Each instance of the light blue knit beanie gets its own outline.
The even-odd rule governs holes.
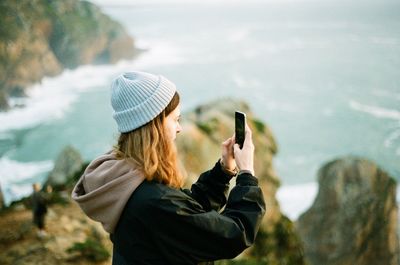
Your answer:
[[[133,72],[127,72],[120,75],[112,82],[111,89],[111,104],[114,110],[113,117],[116,121],[118,126],[118,130],[122,133],[128,132],[138,128],[154,119],[157,116],[165,109],[172,99],[176,91],[175,85],[170,81],[164,77],[159,75],[155,75],[148,73],[135,71]]]

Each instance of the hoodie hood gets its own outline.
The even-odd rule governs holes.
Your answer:
[[[92,161],[88,166],[72,191],[72,199],[76,201],[84,212],[92,219],[96,221],[101,222],[105,230],[110,233],[113,233],[125,206],[132,193],[144,180],[144,175],[125,160],[120,160],[116,159],[115,154],[111,151]]]

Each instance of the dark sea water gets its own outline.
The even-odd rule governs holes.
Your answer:
[[[148,50],[134,60],[121,62],[115,65],[95,66],[84,66],[55,78],[47,78],[30,90],[30,98],[22,101],[27,107],[0,114],[0,182],[8,201],[30,192],[30,183],[44,179],[56,156],[65,145],[70,144],[81,151],[85,159],[91,159],[105,151],[114,143],[117,133],[109,103],[109,85],[113,77],[124,71],[141,70],[163,74],[175,83],[183,98],[183,111],[193,109],[196,105],[220,98],[233,97],[247,101],[258,118],[270,126],[279,145],[279,152],[273,163],[284,185],[278,195],[284,211],[294,218],[311,204],[316,192],[316,172],[323,163],[340,156],[353,155],[365,157],[374,161],[398,180],[400,179],[400,1],[352,1],[346,2],[328,1],[256,2],[169,4],[141,4],[117,6],[103,1],[102,10],[124,25],[135,38],[137,46]]]

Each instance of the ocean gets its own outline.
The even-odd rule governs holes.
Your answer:
[[[117,131],[109,101],[109,85],[113,77],[124,71],[141,70],[162,74],[175,82],[182,97],[183,113],[202,103],[230,97],[248,102],[256,116],[271,128],[279,146],[279,152],[273,161],[282,183],[278,196],[283,212],[295,219],[310,206],[317,192],[317,171],[323,163],[342,156],[353,155],[372,159],[396,179],[400,181],[400,11],[400,2],[396,1],[264,1],[241,1],[154,3],[139,2],[132,4],[128,1],[116,4],[106,0],[97,0],[104,12],[123,24],[136,41],[136,45],[145,51],[133,60],[125,60],[113,65],[86,65],[73,70],[66,70],[58,77],[46,78],[28,90],[29,98],[11,100],[11,104],[26,106],[0,114],[0,183],[7,203],[31,192],[31,183],[44,180],[59,152],[67,145],[77,148],[87,161],[109,149],[116,141]]]

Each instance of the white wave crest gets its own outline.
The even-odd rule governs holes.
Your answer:
[[[388,109],[386,108],[368,105],[365,105],[353,100],[352,99],[349,103],[350,107],[355,110],[358,111],[367,113],[375,117],[389,119],[400,120],[400,111],[392,109]]]
[[[11,105],[21,105],[23,106],[14,108],[7,112],[0,113],[0,123],[1,125],[0,132],[16,129],[29,128],[49,120],[61,118],[71,105],[78,97],[78,93],[106,84],[109,76],[110,67],[86,65],[74,70],[66,70],[60,75],[56,77],[44,77],[40,83],[26,89],[27,97],[22,99],[11,99]]]
[[[164,65],[172,65],[181,64],[185,62],[184,56],[180,53],[185,50],[183,47],[178,47],[173,43],[160,39],[148,39],[142,40],[140,42],[141,47],[147,49],[147,47],[152,47],[143,54],[137,58],[133,61],[131,66],[142,69],[147,69],[155,66]],[[135,70],[131,68],[130,70]]]
[[[283,213],[293,220],[297,220],[297,218],[311,206],[316,196],[318,189],[318,185],[315,181],[311,183],[299,184],[300,185],[283,186],[278,190],[277,194],[277,198],[280,204],[282,213]]]
[[[384,144],[385,147],[391,147],[394,142],[398,139],[400,139],[400,130],[397,130],[393,132],[385,139]]]

